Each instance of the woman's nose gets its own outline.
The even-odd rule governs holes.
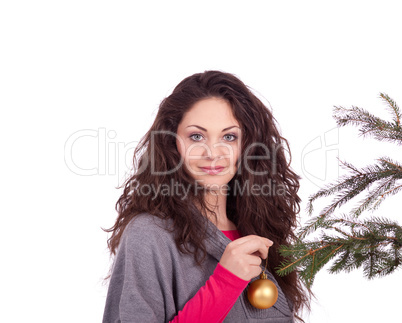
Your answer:
[[[206,145],[205,149],[204,154],[208,159],[219,159],[223,158],[223,156],[228,154],[228,145],[219,142],[210,145]]]

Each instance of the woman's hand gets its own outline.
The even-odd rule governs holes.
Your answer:
[[[260,258],[267,259],[269,247],[273,245],[272,241],[266,238],[255,235],[249,235],[235,240],[228,244],[219,262],[222,266],[243,280],[250,280],[259,275],[262,271],[261,266],[262,259]]]

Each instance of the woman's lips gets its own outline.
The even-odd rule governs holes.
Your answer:
[[[204,172],[211,175],[215,175],[221,172],[224,168],[223,166],[219,166],[215,167],[200,167]]]

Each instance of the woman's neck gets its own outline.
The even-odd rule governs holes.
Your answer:
[[[213,210],[216,214],[216,220],[213,214],[207,214],[209,220],[215,224],[221,231],[233,230],[237,229],[234,223],[228,219],[226,211],[227,194],[218,194],[214,191],[212,192],[205,195],[205,199],[207,206]]]

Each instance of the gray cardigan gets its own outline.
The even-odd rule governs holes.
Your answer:
[[[212,224],[208,228],[206,244],[208,254],[202,268],[196,265],[192,254],[182,254],[175,245],[173,234],[166,230],[167,222],[149,214],[144,213],[135,217],[127,226],[124,232],[115,258],[109,285],[104,314],[103,323],[132,323],[136,322],[145,323],[169,322],[174,317],[205,283],[213,272],[230,240]],[[278,288],[279,296],[275,305],[268,309],[262,310],[252,307],[247,299],[247,287],[236,302],[224,321],[232,323],[248,322],[293,323],[293,314],[285,297],[271,273],[267,272],[269,278],[274,281]]]

